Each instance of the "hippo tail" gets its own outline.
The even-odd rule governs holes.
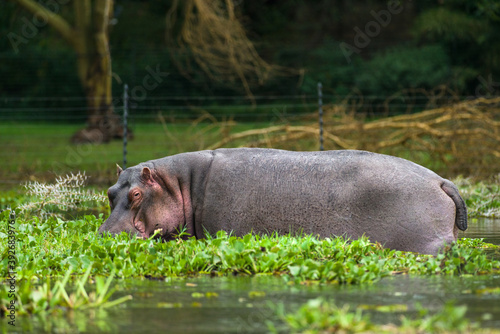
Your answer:
[[[464,232],[467,228],[467,209],[464,201],[462,197],[461,197],[457,188],[451,181],[446,180],[442,183],[441,187],[446,194],[452,199],[455,204],[456,210],[455,223],[458,228]]]

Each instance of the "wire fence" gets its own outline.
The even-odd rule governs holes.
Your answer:
[[[300,94],[298,95],[254,96],[250,98],[245,96],[175,96],[138,98],[131,95],[129,99],[130,117],[138,121],[150,121],[155,118],[158,112],[166,113],[171,116],[180,119],[194,119],[198,117],[200,111],[207,111],[217,118],[229,116],[242,121],[268,120],[273,118],[278,113],[291,117],[304,115],[318,108],[318,95],[312,95]],[[348,95],[342,95],[328,94],[323,91],[322,96],[325,104],[333,104],[354,107],[358,112],[375,116],[389,116],[420,111],[464,100],[476,98],[473,96],[444,95],[431,92],[420,92],[416,91],[403,91],[391,96],[363,95],[359,92],[354,91]],[[75,96],[73,97],[6,97],[0,98],[0,121],[48,121],[71,122],[85,122],[87,117],[87,97]],[[123,95],[116,95],[112,99],[115,110],[119,113],[123,105]]]
[[[218,142],[227,147],[244,146],[258,146],[305,150],[319,150],[318,95],[285,95],[280,96],[255,96],[252,100],[244,96],[199,96],[151,97],[139,101],[130,96],[127,123],[134,134],[127,146],[127,166],[177,153],[214,147]],[[86,99],[81,97],[3,98],[0,102],[0,139],[2,146],[0,153],[0,185],[9,186],[32,179],[51,178],[56,175],[84,170],[92,176],[92,182],[109,185],[115,178],[115,164],[124,162],[123,145],[119,140],[104,144],[70,144],[70,138],[75,132],[84,127],[86,122],[85,105]],[[332,138],[345,131],[344,141],[353,143],[368,133],[358,125],[399,115],[410,115],[471,99],[471,97],[414,95],[403,93],[398,96],[364,96],[354,93],[347,96],[322,94],[321,99],[325,113],[323,120],[326,136],[324,146],[328,149],[351,148],[339,146]],[[453,154],[463,154],[453,149],[453,139],[447,141],[451,151],[440,161],[429,162],[422,158],[422,150],[412,155],[412,148],[405,146],[409,140],[402,140],[395,153],[443,172],[452,171],[454,175],[465,170],[474,175],[474,170],[481,170],[481,176],[491,176],[500,173],[500,162],[495,154],[485,160],[474,158],[460,161],[468,168],[451,168],[447,163],[454,164]],[[479,112],[488,114],[487,121],[494,125],[490,130],[494,135],[477,136],[481,131],[472,129],[476,142],[482,140],[483,147],[500,147],[498,139],[500,128],[500,109],[496,103]],[[122,96],[117,96],[113,99],[115,112],[122,116],[124,100]],[[382,142],[393,133],[386,132],[383,137],[365,137],[369,140]],[[466,128],[470,125],[458,120],[446,126]],[[24,106],[26,101],[39,102],[41,106],[36,108]],[[434,146],[444,138],[437,134],[431,141]],[[371,147],[352,144],[354,148],[366,149]],[[60,106],[42,106],[47,101]],[[422,132],[422,142],[430,139]],[[485,122],[473,126],[484,127]],[[432,154],[428,154],[426,159],[433,159]],[[343,117],[339,116],[338,110],[342,110]],[[339,128],[343,124],[349,124],[344,128]],[[376,133],[384,133],[384,128]]]

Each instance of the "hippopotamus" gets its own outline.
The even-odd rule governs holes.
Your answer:
[[[185,235],[201,238],[221,230],[240,236],[251,232],[261,234],[277,233],[281,235],[298,233],[311,234],[322,238],[340,236],[351,239],[367,236],[370,240],[392,249],[430,254],[436,254],[445,245],[457,240],[458,231],[467,229],[467,208],[456,186],[427,168],[398,157],[356,150],[343,150],[312,152],[297,152],[273,149],[235,148],[183,153],[145,162],[123,170],[117,165],[118,181],[108,191],[111,213],[98,232],[115,234],[125,232],[147,238],[154,234],[166,240],[174,239],[182,229]]]

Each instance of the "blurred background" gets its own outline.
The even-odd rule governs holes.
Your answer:
[[[21,181],[43,179],[70,172],[86,171],[94,184],[107,185],[115,182],[115,163],[123,164],[123,112],[127,108],[128,118],[127,166],[181,152],[211,148],[247,146],[272,147],[299,150],[319,150],[319,111],[321,106],[324,149],[365,149],[404,157],[433,169],[446,177],[466,176],[491,179],[500,173],[500,0],[381,1],[165,0],[138,1],[9,0],[0,2],[0,187],[14,187]]]

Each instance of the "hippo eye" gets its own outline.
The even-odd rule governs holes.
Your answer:
[[[132,190],[129,194],[129,200],[132,201],[138,200],[140,199],[142,195],[140,191],[138,190]]]

